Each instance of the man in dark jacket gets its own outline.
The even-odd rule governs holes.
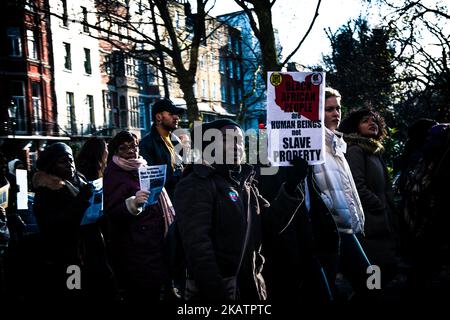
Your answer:
[[[194,280],[198,291],[197,299],[219,301],[233,299],[230,295],[225,279],[237,276],[238,299],[246,301],[266,300],[265,282],[261,275],[264,259],[261,254],[261,245],[264,229],[277,233],[293,219],[298,208],[304,200],[296,193],[297,184],[306,177],[306,170],[297,166],[290,167],[289,181],[282,185],[275,200],[270,205],[259,193],[255,176],[255,171],[252,166],[240,163],[243,157],[243,139],[242,132],[236,123],[226,118],[201,125],[201,130],[194,130],[194,140],[196,134],[201,134],[210,129],[217,132],[209,132],[216,136],[211,154],[205,154],[210,148],[208,143],[203,142],[201,147],[194,144],[194,148],[203,152],[203,159],[210,158],[206,161],[187,166],[181,180],[177,186],[175,196],[175,206],[177,221],[186,257],[189,278]],[[229,161],[224,161],[220,155],[224,156]]]
[[[176,184],[180,178],[183,167],[181,157],[175,151],[175,146],[180,143],[179,139],[171,132],[178,128],[179,116],[183,113],[183,109],[176,107],[170,99],[164,99],[156,102],[152,108],[152,119],[153,123],[149,133],[140,141],[140,155],[146,160],[148,165],[167,165],[166,172],[166,178],[165,187],[171,199],[173,200],[173,195]]]

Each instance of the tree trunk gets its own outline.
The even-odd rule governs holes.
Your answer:
[[[273,26],[272,21],[272,16],[270,2],[271,1],[265,0],[263,1],[254,1],[254,10],[256,14],[258,19],[259,29],[259,40],[261,48],[263,59],[263,65],[264,79],[267,84],[267,71],[278,71],[281,69],[279,64],[277,52]]]

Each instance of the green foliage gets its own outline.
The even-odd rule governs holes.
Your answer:
[[[323,58],[327,71],[327,85],[339,90],[342,96],[342,113],[344,117],[347,111],[364,107],[371,107],[384,116],[388,127],[388,137],[384,140],[385,152],[385,159],[390,172],[393,172],[394,160],[400,156],[404,139],[398,128],[393,109],[393,102],[394,90],[393,81],[395,77],[395,67],[393,63],[395,51],[390,44],[391,33],[386,29],[380,28],[371,29],[365,19],[361,18],[354,21],[350,21],[333,34],[327,32],[332,45],[332,54]]]
[[[354,21],[350,21],[335,33],[327,32],[332,46],[332,54],[323,58],[328,71],[327,76],[328,85],[338,89],[342,95],[342,103],[351,110],[363,107],[372,107],[383,113],[392,105],[391,97],[393,90],[392,82],[395,76],[395,69],[393,65],[394,51],[389,44],[390,34],[386,29],[378,28],[370,29],[365,19],[361,18]]]

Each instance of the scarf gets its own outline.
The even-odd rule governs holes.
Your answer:
[[[173,144],[171,140],[171,133],[164,130],[161,127],[157,126],[156,129],[167,148],[170,154],[171,158],[171,168],[174,169],[176,162],[176,156]]]
[[[138,170],[141,166],[143,166],[147,164],[146,160],[144,159],[140,156],[138,158],[134,159],[126,159],[119,157],[115,154],[112,159],[114,163],[122,169],[126,171]]]
[[[363,150],[370,154],[381,154],[384,152],[384,148],[381,142],[373,138],[370,138],[362,136],[358,134],[352,133],[353,134],[344,135],[344,138],[348,145],[356,145],[360,146]]]
[[[8,170],[10,174],[14,176],[16,175],[15,168],[15,164],[20,161],[19,159],[15,159],[9,162],[8,163]]]
[[[168,230],[169,226],[173,223],[175,216],[175,211],[171,201],[165,189],[164,187],[158,199],[158,204],[161,209],[163,213],[164,221],[164,234],[166,237]]]

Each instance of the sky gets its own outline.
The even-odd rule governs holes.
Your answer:
[[[366,17],[369,10],[358,0],[322,0],[318,16],[312,30],[303,44],[296,54],[291,60],[299,63],[303,65],[314,65],[320,63],[322,59],[322,54],[329,54],[331,51],[330,43],[324,30],[326,28],[331,28],[333,33],[350,19],[355,19],[361,14]],[[278,28],[280,41],[283,48],[283,57],[286,57],[298,44],[306,32],[313,17],[317,4],[317,0],[277,0],[277,1],[272,11],[274,28]],[[233,0],[216,0],[216,4],[210,13],[213,16],[238,11],[242,10]],[[375,21],[378,13],[373,7],[370,11],[372,15],[368,16],[369,21]]]

